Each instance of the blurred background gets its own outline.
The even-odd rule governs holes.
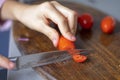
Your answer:
[[[90,6],[99,10],[104,11],[102,12],[109,14],[107,15],[111,15],[120,21],[120,0],[57,0],[60,1],[68,1],[75,2],[79,3],[77,2],[84,4],[88,6]],[[38,80],[35,78],[39,78],[35,75],[35,72],[33,70],[29,69],[25,71],[13,72],[12,71],[11,75],[8,75],[9,79],[8,80],[27,80],[25,79],[34,80]],[[4,32],[0,32],[0,54],[1,54],[7,57],[9,52],[9,46],[10,42],[9,44],[10,38],[10,30]],[[7,80],[7,74],[7,70],[0,70],[0,80]],[[26,1],[22,0],[19,0],[21,1],[25,1],[23,2],[29,3],[35,0],[24,0]],[[33,76],[31,77],[33,78],[29,78],[29,75]],[[43,0],[45,1],[47,0]],[[73,6],[72,4],[71,6]]]

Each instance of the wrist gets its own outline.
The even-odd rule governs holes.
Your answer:
[[[14,8],[13,13],[15,20],[21,21],[21,20],[23,17],[24,13],[30,5],[25,4],[16,2],[16,8]]]
[[[1,18],[4,20],[8,19],[15,20],[19,20],[20,17],[23,17],[21,16],[23,12],[27,5],[20,3],[19,3],[14,0],[8,0],[6,1],[5,1],[2,7],[1,12]]]

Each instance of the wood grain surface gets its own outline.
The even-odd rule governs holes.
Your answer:
[[[66,1],[63,2],[59,2],[62,4],[72,9],[77,11],[79,13],[91,13],[94,18],[94,25],[92,29],[93,30],[88,31],[82,30],[78,24],[77,34],[76,35],[77,39],[75,43],[76,47],[76,48],[80,48],[93,49],[94,51],[90,54],[88,56],[88,60],[84,63],[77,63],[75,62],[71,59],[61,62],[39,67],[33,68],[39,73],[37,74],[42,74],[45,79],[46,80],[120,80],[120,22],[116,20],[116,25],[114,33],[110,35],[105,34],[101,31],[100,26],[101,19],[107,15],[99,11],[84,5],[77,3],[73,3]],[[51,41],[44,35],[43,34],[29,29],[19,22],[14,22],[13,33],[14,38],[17,46],[21,53],[24,55],[34,54],[34,53],[47,51],[56,50]],[[29,41],[21,41],[17,40],[20,38],[29,38]]]

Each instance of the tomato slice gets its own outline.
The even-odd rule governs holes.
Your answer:
[[[87,60],[87,56],[82,55],[78,54],[73,54],[75,55],[72,55],[74,61],[79,63],[80,61],[81,63],[86,61]]]
[[[72,57],[75,62],[83,62],[88,58],[86,56],[78,54],[79,52],[75,50],[75,47],[74,42],[71,41],[67,39],[62,36],[61,36],[59,40],[58,47],[59,50],[68,50],[69,53]]]

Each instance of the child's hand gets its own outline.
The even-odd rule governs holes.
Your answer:
[[[77,13],[74,11],[68,8],[63,6],[57,2],[55,1],[45,2],[41,4],[35,5],[30,5],[19,3],[14,0],[7,0],[4,4],[1,10],[1,18],[4,19],[9,19],[18,20],[27,26],[32,29],[43,33],[49,37],[53,42],[54,45],[57,46],[59,38],[59,36],[58,32],[54,29],[50,27],[49,22],[50,21],[52,21],[58,25],[58,27],[60,30],[63,36],[69,40],[74,41],[75,41],[75,37],[74,36],[76,31],[77,23]]]
[[[15,63],[10,62],[7,58],[1,55],[0,56],[0,67],[2,67],[8,69],[13,69],[15,65],[13,64]]]
[[[20,21],[27,26],[32,29],[43,33],[49,37],[53,42],[54,45],[57,46],[59,38],[59,36],[58,32],[54,29],[50,27],[49,22],[50,20],[57,24],[63,36],[68,39],[72,41],[75,41],[75,39],[74,35],[76,31],[77,23],[77,16],[76,12],[68,8],[63,6],[57,2],[55,1],[51,1],[53,2],[45,2],[39,5],[31,5],[27,6],[23,9],[20,11],[22,11],[18,17],[17,15],[18,20]]]
[[[63,6],[57,2],[56,1],[46,2],[43,3],[38,5],[28,5],[16,2],[15,0],[6,0],[6,1],[3,5],[0,11],[0,15],[1,19],[7,20],[6,19],[18,20],[27,26],[32,29],[43,33],[47,36],[52,40],[54,45],[57,46],[59,38],[59,36],[58,32],[54,29],[50,27],[49,22],[50,20],[57,24],[63,36],[68,39],[72,41],[75,41],[75,37],[74,36],[76,31],[77,23],[77,13],[74,11],[68,8]],[[0,67],[3,67],[8,69],[12,69],[14,66],[14,64],[8,60],[8,59],[3,56],[0,55]]]

